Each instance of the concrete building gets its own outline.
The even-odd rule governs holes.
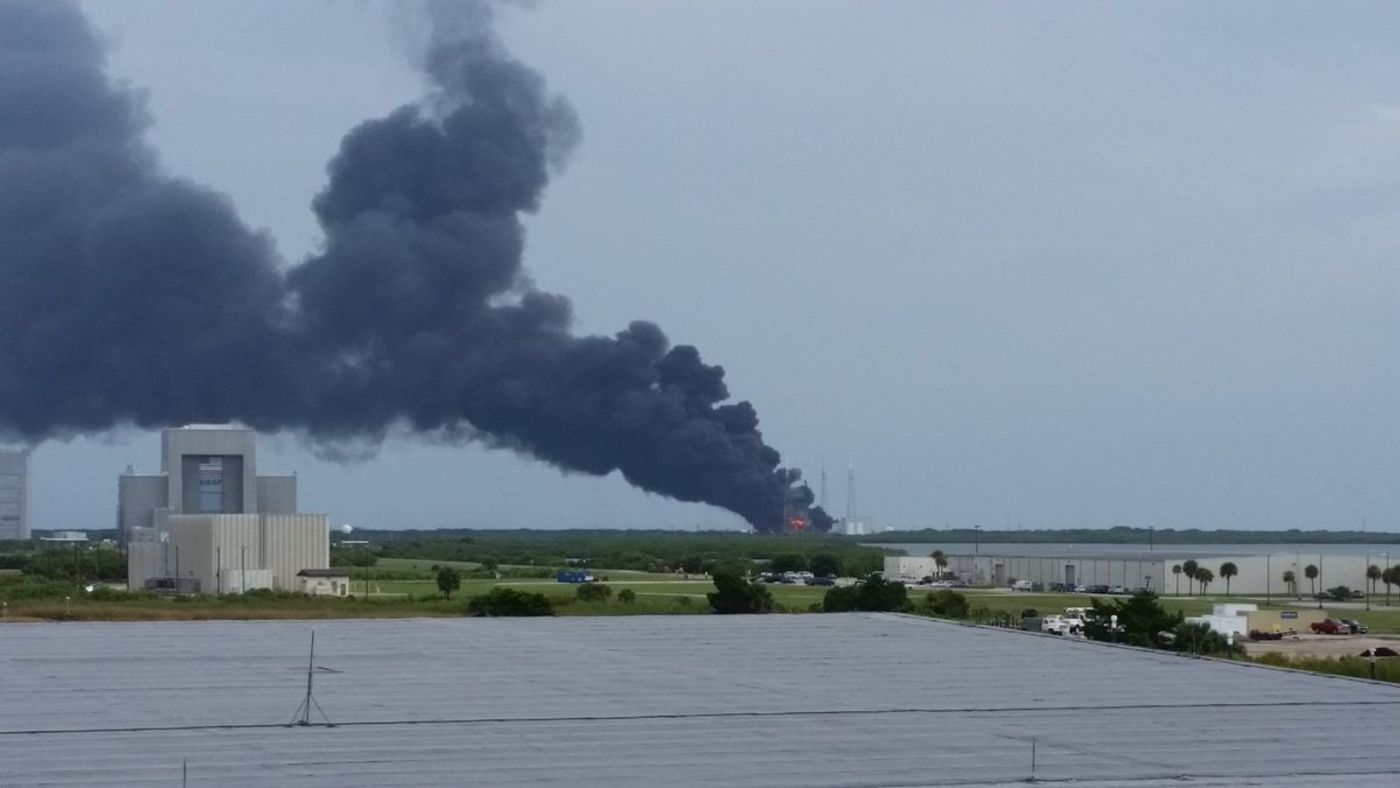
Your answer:
[[[236,593],[259,588],[296,591],[302,586],[296,574],[304,569],[326,569],[329,561],[328,516],[297,513],[296,476],[258,476],[255,435],[251,429],[221,425],[194,425],[162,432],[161,473],[142,475],[129,470],[119,478],[118,512],[120,529],[128,551],[128,579],[131,587],[195,588],[206,593]]]
[[[1400,564],[1400,557],[1377,553],[1366,557],[1300,552],[1253,555],[1183,555],[1160,551],[1135,553],[1016,556],[1012,555],[948,555],[945,573],[979,586],[1008,586],[1015,580],[1027,580],[1049,588],[1051,584],[1122,586],[1129,589],[1145,588],[1166,596],[1199,593],[1200,589],[1182,572],[1172,571],[1192,559],[1215,576],[1205,590],[1211,594],[1229,593],[1256,596],[1310,596],[1316,592],[1341,585],[1371,593],[1371,584],[1365,573],[1369,566],[1386,567],[1391,560]],[[885,558],[885,577],[910,581],[937,574],[933,559],[927,556],[894,556]],[[1234,564],[1237,573],[1227,582],[1220,569],[1226,563]],[[1284,581],[1284,572],[1292,572],[1295,581],[1291,589]],[[1308,578],[1308,567],[1315,567],[1318,576],[1311,582]]]
[[[365,620],[0,624],[7,663],[0,676],[5,712],[0,724],[0,786],[129,786],[188,785],[319,788],[439,785],[648,787],[662,784],[810,788],[935,785],[986,788],[1049,784],[1087,788],[1339,787],[1400,785],[1400,686],[898,615],[853,613],[773,616],[638,616]],[[315,632],[314,697],[320,710],[308,727],[287,727],[306,691],[309,640]]]
[[[297,573],[301,583],[300,592],[312,596],[345,596],[349,594],[350,578],[348,570],[336,568],[337,569],[304,569]]]
[[[29,524],[27,519],[28,479],[28,464],[29,452],[25,450],[0,450],[0,539],[29,539]]]

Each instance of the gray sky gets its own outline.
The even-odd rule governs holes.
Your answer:
[[[540,287],[573,299],[582,332],[614,333],[635,318],[650,319],[727,370],[731,392],[756,404],[766,437],[814,481],[826,462],[833,511],[843,513],[847,461],[858,469],[860,510],[883,525],[1345,527],[1400,530],[1397,472],[1400,307],[1400,54],[1393,45],[1400,10],[1388,4],[1184,3],[1085,4],[880,2],[544,2],[502,13],[503,40],[573,102],[583,120],[583,143],[530,222],[526,264]],[[422,80],[405,58],[405,25],[378,2],[102,0],[84,6],[112,43],[111,72],[149,91],[150,138],[170,171],[228,192],[249,224],[269,228],[286,260],[299,261],[319,240],[309,201],[324,183],[324,165],[349,127],[418,97]],[[369,527],[740,526],[734,514],[647,496],[615,478],[570,477],[502,451],[395,441],[363,464],[325,464],[287,436],[263,439],[265,469],[300,472],[303,508]],[[118,472],[129,462],[149,471],[159,460],[152,435],[120,434],[41,446],[33,462],[36,527],[110,527]]]

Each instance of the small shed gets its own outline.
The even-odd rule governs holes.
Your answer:
[[[299,571],[297,575],[302,593],[313,596],[339,596],[343,597],[348,595],[350,579],[348,570],[339,568],[329,568],[325,569],[304,569]]]

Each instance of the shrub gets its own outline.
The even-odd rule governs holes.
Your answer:
[[[1353,597],[1353,592],[1348,586],[1340,585],[1326,590],[1332,601],[1350,601]]]
[[[1242,642],[1236,642],[1232,648],[1225,635],[1211,629],[1208,624],[1193,624],[1182,622],[1173,630],[1172,647],[1176,650],[1198,655],[1219,656],[1244,655],[1244,648]]]
[[[965,595],[949,589],[944,589],[939,591],[927,594],[925,600],[925,609],[932,615],[949,618],[964,619],[969,616],[969,604]]]
[[[629,588],[620,591],[617,596],[619,602],[626,604],[633,604],[636,602],[637,598],[635,591]]]
[[[522,616],[550,616],[554,614],[550,600],[544,594],[525,592],[514,589],[498,587],[486,594],[471,597],[467,605],[467,613],[472,616],[483,617]]]
[[[591,602],[605,602],[612,597],[613,591],[611,587],[607,585],[598,583],[586,583],[579,586],[576,593],[577,597],[580,601]]]
[[[849,612],[857,609],[856,590],[855,586],[831,587],[824,595],[820,607],[823,612]]]
[[[841,576],[843,571],[842,563],[839,557],[828,553],[819,553],[812,556],[809,561],[809,569],[815,576]]]
[[[870,611],[904,611],[908,606],[907,590],[903,584],[885,580],[878,575],[873,574],[855,585],[847,587],[834,587],[828,590],[823,599],[823,610],[827,612]]]
[[[0,599],[11,601],[41,599],[60,599],[73,594],[74,588],[72,583],[27,575],[18,576],[10,575],[0,575]]]
[[[739,575],[726,572],[721,572],[714,577],[715,592],[706,595],[714,614],[746,614],[771,612],[773,608],[773,600],[767,589],[760,585],[750,583]]]
[[[808,561],[804,556],[796,554],[782,554],[774,557],[771,561],[769,567],[770,571],[777,573],[806,571],[808,568]]]

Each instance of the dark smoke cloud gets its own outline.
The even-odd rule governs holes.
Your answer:
[[[600,475],[619,470],[633,485],[681,500],[711,503],[738,513],[761,531],[782,529],[784,508],[810,508],[811,491],[779,467],[779,453],[763,442],[751,404],[729,402],[722,368],[704,363],[694,346],[673,346],[656,325],[638,320],[612,337],[572,335],[568,299],[535,290],[522,273],[523,230],[519,212],[536,210],[549,176],[579,139],[570,105],[548,93],[540,76],[508,57],[491,32],[488,5],[436,3],[422,65],[434,88],[425,100],[353,128],[329,165],[329,182],[313,203],[326,238],[322,252],[287,270],[267,238],[246,228],[224,196],[163,174],[141,135],[146,124],[140,96],[107,80],[101,44],[73,2],[0,1],[0,330],[0,433],[30,441],[133,424],[148,428],[197,421],[237,420],[263,430],[297,429],[323,445],[380,439],[404,425],[420,433],[484,439],[570,470]]]

